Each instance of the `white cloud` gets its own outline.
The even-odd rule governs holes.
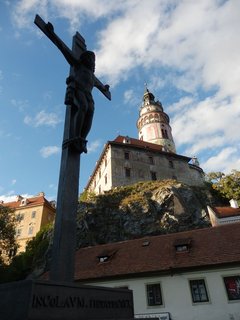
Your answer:
[[[239,150],[236,148],[231,147],[227,147],[227,148],[221,150],[221,152],[215,156],[210,157],[206,162],[202,164],[202,166],[206,172],[215,171],[220,171],[226,173],[230,173],[232,169],[240,167]],[[217,170],[215,169],[218,168]]]
[[[174,104],[171,108],[175,109],[175,114],[172,120],[172,127],[175,140],[178,145],[188,145],[187,152],[195,153],[210,148],[222,147],[227,144],[236,144],[239,140],[239,132],[240,114],[239,101],[240,97],[235,99],[222,99],[218,96],[214,96],[198,102],[196,99],[189,99],[187,106],[182,109],[178,109],[178,105]]]
[[[133,105],[135,106],[139,104],[139,98],[136,94],[136,91],[132,89],[131,89],[124,91],[124,104]]]
[[[17,181],[18,180],[14,179],[11,181],[11,185],[15,185]]]
[[[19,111],[23,111],[27,108],[29,104],[28,100],[21,100],[11,99],[11,104],[19,110]]]
[[[0,201],[2,201],[6,203],[8,202],[12,202],[17,200],[17,195],[14,190],[9,191],[7,194],[1,195],[0,196]],[[27,194],[21,194],[21,196],[25,198],[29,198],[33,197],[33,195]]]
[[[38,113],[37,113],[35,117],[28,116],[25,116],[24,121],[25,124],[35,127],[43,126],[47,126],[54,127],[59,123],[61,122],[57,114],[53,113],[47,113],[43,110]]]
[[[43,147],[40,149],[40,153],[43,158],[47,158],[55,154],[61,153],[59,152],[61,151],[60,147],[54,146],[47,146]]]
[[[111,85],[127,78],[134,68],[141,66],[147,69],[165,66],[180,71],[174,75],[176,86],[188,92],[193,92],[200,85],[207,89],[217,87],[223,95],[233,95],[237,92],[240,79],[240,43],[238,39],[240,28],[239,10],[240,6],[238,0],[227,1],[207,0],[196,1],[192,0],[154,0],[148,1],[134,0],[130,1],[124,0],[115,1],[107,0],[54,0],[50,2],[46,0],[20,0],[15,6],[13,12],[15,21],[19,27],[27,27],[35,11],[47,19],[59,17],[68,19],[71,26],[78,28],[86,19],[90,20],[103,19],[102,28],[98,33],[97,54],[97,74],[107,76]]]
[[[100,140],[96,140],[91,142],[90,142],[88,146],[87,147],[88,153],[92,153],[97,151],[102,144]]]
[[[187,154],[194,155],[208,151],[209,161],[204,160],[205,169],[209,169],[215,163],[215,170],[225,170],[239,167],[239,150],[240,96],[239,92],[240,74],[240,44],[239,40],[240,26],[239,12],[240,8],[239,0],[224,1],[216,0],[153,0],[149,1],[135,0],[121,0],[117,1],[107,0],[54,0],[50,3],[46,0],[20,0],[15,7],[14,14],[19,27],[26,27],[35,12],[43,16],[45,20],[54,22],[55,17],[68,18],[71,30],[80,30],[79,26],[87,20],[101,19],[101,29],[97,32],[96,55],[96,71],[99,76],[104,76],[112,86],[130,78],[135,72],[138,67],[150,74],[150,86],[155,90],[159,88],[166,93],[170,84],[173,91],[179,90],[188,97],[180,98],[166,110],[175,114],[171,120],[175,142]],[[43,113],[38,119],[27,116],[24,122],[34,126],[38,126],[43,124],[55,126],[56,120],[51,123]],[[124,103],[131,103],[134,98],[133,92],[130,88],[124,95]],[[89,152],[97,148],[90,145]],[[149,80],[144,78],[142,83]]]

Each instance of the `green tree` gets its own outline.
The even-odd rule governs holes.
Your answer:
[[[207,176],[208,179],[212,184],[213,189],[219,191],[221,195],[228,199],[228,200],[233,199],[237,200],[239,205],[240,205],[240,171],[234,170],[232,170],[230,174],[225,175],[224,173],[218,172],[210,172]]]
[[[21,280],[25,279],[28,275],[32,273],[35,268],[40,266],[44,263],[46,259],[45,255],[48,248],[52,233],[52,223],[43,227],[36,235],[33,239],[28,242],[26,248],[25,252],[22,252],[14,257],[9,265],[0,267],[0,283]]]
[[[13,211],[10,208],[0,205],[0,265],[4,265],[4,260],[5,262],[9,262],[14,255],[16,251],[17,247],[16,238],[16,227],[17,221]],[[6,261],[7,258],[8,261]]]

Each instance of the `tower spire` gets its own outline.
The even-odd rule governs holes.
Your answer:
[[[161,102],[155,100],[154,95],[149,91],[146,82],[145,85],[145,91],[143,97],[143,102],[139,114],[139,118],[137,122],[137,126],[139,135],[139,139],[148,142],[154,143],[162,146],[165,151],[176,153],[176,149],[172,135],[172,131],[171,127],[169,123],[170,122],[169,117],[164,111]]]

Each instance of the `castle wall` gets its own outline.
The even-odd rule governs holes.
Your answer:
[[[113,187],[128,185],[142,181],[156,180],[171,179],[175,179],[189,185],[199,186],[203,185],[204,181],[203,171],[199,167],[188,164],[187,158],[178,157],[171,153],[163,152],[155,152],[142,148],[135,148],[129,144],[123,144],[121,145],[111,145],[105,153],[97,169],[87,190],[95,192],[97,194],[110,189]]]

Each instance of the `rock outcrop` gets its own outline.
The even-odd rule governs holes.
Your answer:
[[[88,201],[80,203],[78,213],[77,223],[78,233],[77,248],[81,247],[138,238],[147,235],[157,235],[166,233],[179,232],[197,228],[209,227],[210,224],[207,212],[207,205],[215,205],[215,201],[213,196],[208,189],[204,188],[190,187],[174,180],[166,180],[164,181],[158,181],[142,182],[129,186],[116,188],[101,195],[93,197]]]

